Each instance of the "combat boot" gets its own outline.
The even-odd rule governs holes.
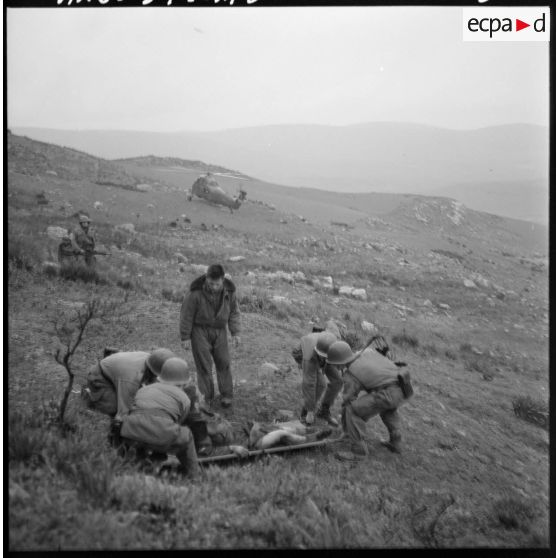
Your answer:
[[[394,453],[400,454],[402,453],[401,442],[401,435],[390,435],[390,440],[382,442],[382,445],[386,447],[389,450]]]
[[[221,400],[221,406],[225,408],[227,408],[231,406],[232,404],[232,398],[228,397],[222,397]]]
[[[200,474],[198,459],[193,438],[192,438],[184,448],[184,449],[175,455],[179,460],[181,465],[182,471],[186,476],[192,480],[199,478]]]
[[[329,406],[323,404],[318,411],[315,417],[325,420],[330,426],[337,427],[339,426],[339,423],[331,414]]]
[[[366,447],[362,445],[355,445],[351,445],[351,451],[340,451],[335,453],[335,456],[338,460],[352,462],[358,462],[364,460],[367,456],[367,452]]]

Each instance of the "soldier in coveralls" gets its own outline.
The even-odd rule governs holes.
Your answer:
[[[191,283],[189,291],[185,297],[180,311],[180,336],[183,348],[192,352],[197,371],[198,388],[203,395],[207,404],[211,404],[215,398],[214,387],[212,376],[212,363],[215,363],[218,387],[223,408],[232,405],[233,387],[227,336],[227,325],[236,347],[240,343],[240,314],[236,297],[236,288],[233,282],[226,278],[223,267],[217,263],[208,267],[207,273],[197,278]]]

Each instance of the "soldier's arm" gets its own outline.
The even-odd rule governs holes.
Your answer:
[[[125,415],[127,415],[129,411],[128,403],[132,403],[139,386],[133,382],[122,380],[118,380],[116,388],[117,400],[117,411],[115,419],[121,421]]]
[[[182,341],[191,339],[192,328],[197,306],[196,301],[195,293],[189,292],[185,297],[181,307],[179,328],[180,332],[180,337]]]
[[[343,385],[342,406],[346,405],[355,399],[358,395],[362,388],[361,384],[353,376],[346,372],[343,376]]]
[[[72,247],[74,250],[79,252],[83,251],[81,247],[78,245],[75,233],[73,230],[68,236],[70,240]]]
[[[232,293],[231,298],[231,305],[228,323],[229,329],[232,336],[237,336],[240,332],[240,311],[238,306],[238,302],[235,293]]]

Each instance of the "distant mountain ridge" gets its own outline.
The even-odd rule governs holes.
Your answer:
[[[145,166],[149,167],[154,166],[166,167],[171,166],[181,167],[204,172],[221,173],[228,174],[234,177],[249,179],[250,177],[239,172],[218,165],[210,164],[200,161],[188,160],[176,157],[160,157],[152,155],[127,158],[115,159],[114,163],[131,163],[140,166]]]
[[[341,192],[384,192],[450,196],[474,208],[515,218],[547,222],[548,209],[549,130],[545,127],[526,124],[512,124],[472,130],[452,130],[417,124],[385,122],[344,126],[299,125],[254,127],[210,132],[180,132],[170,133],[88,130],[75,131],[32,128],[12,128],[15,132],[44,141],[70,146],[109,159],[131,158],[151,154],[159,157],[216,162],[222,167],[237,169],[240,173],[273,183]],[[491,188],[490,196],[483,193],[487,186]]]

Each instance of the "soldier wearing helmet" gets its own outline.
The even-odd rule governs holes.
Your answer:
[[[365,458],[368,452],[364,439],[366,431],[366,422],[374,416],[379,414],[391,437],[388,442],[382,444],[394,453],[401,453],[400,419],[397,409],[403,402],[405,397],[400,385],[398,366],[388,358],[375,349],[370,348],[355,354],[347,343],[339,340],[330,346],[327,355],[327,363],[343,372],[343,389],[342,420],[343,430],[350,440],[351,452],[337,452],[335,457],[347,461],[357,461]],[[360,396],[361,391],[367,392]]]
[[[185,391],[191,380],[187,363],[180,358],[172,357],[165,361],[156,382],[140,388],[137,392],[130,413],[124,416],[120,434],[125,444],[133,447],[141,452],[153,452],[159,454],[171,453],[176,455],[185,474],[192,478],[199,476],[198,459],[193,435],[186,423],[191,411],[191,402]],[[229,446],[229,451],[234,451],[238,446]],[[246,455],[247,450],[241,448]]]
[[[161,372],[162,366],[166,360],[177,355],[168,349],[160,348],[149,353],[141,351],[125,352],[115,352],[104,358],[90,368],[87,378],[87,387],[82,390],[82,396],[90,408],[101,412],[121,421],[123,416],[129,411],[134,397],[140,386],[149,384],[154,382]]]
[[[339,371],[334,367],[327,364],[326,359],[329,346],[337,340],[336,335],[330,331],[311,333],[301,338],[299,347],[295,348],[293,355],[296,361],[295,353],[301,353],[303,407],[300,420],[309,425],[313,424],[316,417],[324,419],[332,426],[338,426],[338,422],[331,414],[330,408],[343,385]],[[323,398],[319,408],[316,413],[316,405],[323,394]]]
[[[73,230],[69,236],[72,248],[78,256],[83,256],[86,265],[92,268],[96,267],[96,260],[94,255],[95,249],[95,240],[93,235],[90,231],[91,218],[84,214],[79,215],[79,223],[80,227]]]

